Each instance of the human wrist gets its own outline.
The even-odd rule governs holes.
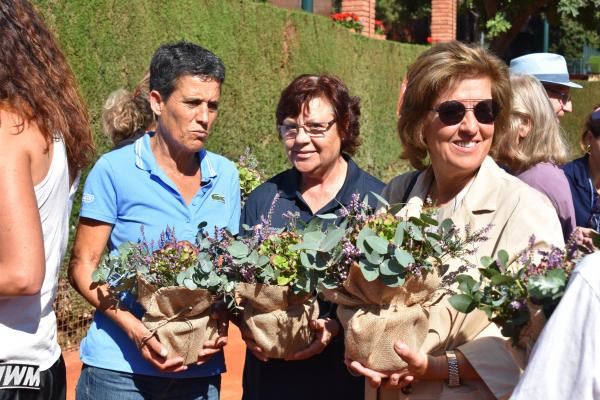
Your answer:
[[[428,355],[427,367],[424,375],[420,377],[420,379],[429,380],[448,380],[448,371],[447,360],[445,355],[440,356],[436,356]]]

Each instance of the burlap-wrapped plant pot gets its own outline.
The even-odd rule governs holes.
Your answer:
[[[158,339],[166,348],[171,356],[182,356],[185,360],[185,364],[197,363],[199,354],[203,347],[203,343],[208,340],[214,340],[218,335],[217,321],[210,318],[211,307],[213,302],[212,294],[204,289],[197,289],[193,290],[182,287],[173,286],[157,288],[141,277],[137,277],[138,302],[147,310],[142,319],[142,321],[147,328],[156,335]]]
[[[308,347],[313,340],[314,335],[309,325],[309,321],[318,318],[319,312],[318,304],[315,297],[309,294],[295,295],[290,287],[282,286],[259,284],[239,283],[236,287],[236,294],[243,309],[243,321],[251,332],[257,345],[264,351],[264,355],[269,358],[287,358],[295,353]]]
[[[352,265],[348,277],[340,289],[325,289],[321,292],[328,301],[338,304],[337,315],[344,329],[345,341],[345,356],[371,369],[383,372],[397,371],[407,365],[395,352],[393,346],[396,341],[401,340],[413,351],[418,351],[424,342],[429,326],[427,309],[422,306],[440,286],[439,274],[432,272],[428,273],[422,278],[409,277],[401,287],[390,288],[378,280],[371,282],[366,281],[357,265]]]
[[[537,305],[532,303],[528,300],[526,303],[530,317],[528,322],[521,330],[519,334],[519,338],[516,345],[525,352],[525,359],[527,360],[539,336],[547,321],[547,319],[544,313],[542,306]]]

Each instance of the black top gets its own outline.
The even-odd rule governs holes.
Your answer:
[[[341,331],[322,353],[303,361],[288,361],[275,359],[264,362],[257,359],[251,352],[247,350],[243,378],[243,400],[277,400],[281,399],[292,400],[296,399],[325,400],[337,399],[360,400],[364,399],[364,377],[351,377],[344,364],[344,354],[343,335]],[[261,185],[252,192],[246,202],[241,214],[241,224],[253,226],[261,222],[261,218],[267,216],[277,192],[281,196],[275,205],[272,217],[272,226],[276,228],[285,226],[288,221],[282,215],[288,211],[300,213],[299,221],[308,222],[314,215],[300,194],[300,174],[296,169],[292,168],[277,175]],[[349,165],[343,186],[333,200],[315,214],[333,213],[350,203],[354,193],[359,193],[362,200],[365,195],[369,195],[369,202],[372,207],[377,206],[377,200],[370,192],[380,194],[385,184],[362,170],[349,157],[344,156]],[[329,316],[335,311],[331,303],[319,300],[320,312],[321,316]]]

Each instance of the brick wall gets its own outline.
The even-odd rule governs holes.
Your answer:
[[[431,36],[433,42],[444,42],[456,39],[456,26],[457,4],[457,0],[432,0]]]
[[[375,6],[376,0],[342,0],[341,12],[351,12],[359,16],[360,19],[365,28],[362,33],[364,36],[374,37]]]

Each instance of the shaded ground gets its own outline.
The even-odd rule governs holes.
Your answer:
[[[237,400],[241,399],[242,389],[242,375],[245,352],[245,346],[242,340],[238,329],[230,323],[229,334],[229,340],[228,344],[225,348],[225,356],[227,367],[227,372],[222,375],[221,400]],[[68,351],[63,352],[67,369],[67,400],[74,400],[75,396],[75,388],[81,367],[78,350]]]

